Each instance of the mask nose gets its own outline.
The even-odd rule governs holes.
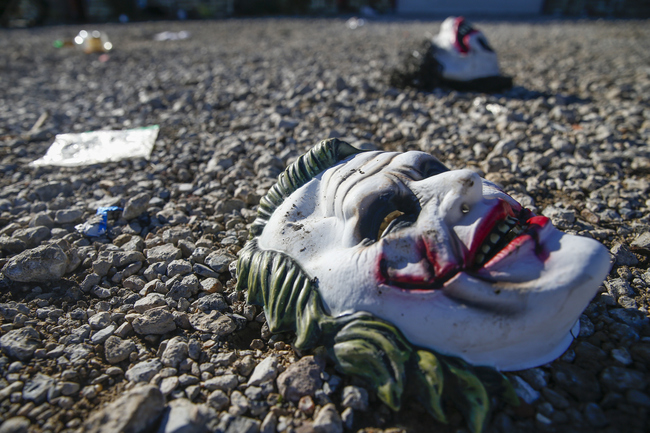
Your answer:
[[[477,174],[470,170],[456,170],[442,173],[413,183],[411,188],[420,200],[421,212],[417,222],[422,232],[422,240],[429,262],[433,265],[436,277],[443,277],[458,267],[463,258],[462,249],[452,228],[464,217],[472,212],[472,208],[482,200],[482,180]]]
[[[415,188],[422,201],[421,205],[431,216],[435,215],[449,224],[453,224],[471,212],[474,205],[482,200],[482,180],[478,174],[470,170],[465,169],[446,172],[417,182]]]

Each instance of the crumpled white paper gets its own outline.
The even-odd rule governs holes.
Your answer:
[[[110,130],[79,133],[57,134],[54,142],[43,157],[29,164],[33,166],[62,166],[73,167],[121,160],[129,158],[149,158],[159,131],[159,125],[127,130],[114,131]]]

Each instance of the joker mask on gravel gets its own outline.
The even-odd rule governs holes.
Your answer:
[[[325,344],[340,370],[363,376],[369,361],[356,357],[361,351],[370,351],[363,341],[373,341],[363,330],[390,329],[395,335],[378,337],[377,354],[391,353],[382,342],[387,339],[395,342],[394,354],[423,371],[424,382],[435,383],[427,372],[427,365],[441,365],[440,381],[451,376],[465,388],[474,381],[464,377],[471,364],[506,370],[524,369],[552,361],[567,349],[578,329],[578,319],[610,269],[608,251],[593,239],[567,235],[555,229],[546,217],[535,216],[494,185],[469,170],[450,171],[434,157],[422,152],[362,152],[339,140],[326,140],[296,161],[280,177],[278,183],[261,202],[257,219],[251,229],[251,239],[240,255],[238,267],[240,287],[249,286],[249,302],[263,304],[271,331],[295,330],[299,349]],[[470,371],[478,378],[490,368]],[[382,398],[382,379],[374,385]],[[431,395],[421,390],[425,401],[431,401]],[[428,410],[441,420],[435,407]],[[470,426],[477,423],[469,411]]]
[[[512,77],[501,75],[497,55],[490,45],[483,33],[475,28],[462,17],[449,17],[443,22],[437,35],[430,39],[405,50],[402,62],[391,70],[389,81],[391,85],[398,87],[413,87],[428,91],[438,87],[449,87],[461,91],[500,92],[512,88]]]

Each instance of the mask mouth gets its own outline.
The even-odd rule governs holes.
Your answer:
[[[526,209],[524,209],[516,216],[508,216],[494,225],[492,229],[484,239],[482,243],[475,247],[469,254],[474,258],[465,264],[468,270],[477,270],[481,269],[487,265],[493,265],[505,255],[520,245],[526,240],[531,239],[535,242],[535,255],[542,261],[546,261],[546,255],[540,241],[540,231],[547,226],[550,222],[548,218],[541,216],[536,216]]]
[[[495,206],[492,213],[486,216],[486,222],[477,228],[477,239],[465,253],[462,262],[456,265],[443,267],[436,266],[436,252],[427,252],[422,243],[418,245],[419,255],[422,259],[417,263],[411,263],[399,270],[391,268],[389,263],[383,255],[379,261],[379,272],[381,283],[405,291],[430,291],[443,289],[446,283],[458,274],[462,272],[475,275],[487,267],[497,266],[500,261],[530,242],[534,243],[533,251],[538,260],[544,262],[548,256],[541,241],[541,231],[551,223],[548,218],[541,216],[535,216],[529,209],[520,209],[516,214],[506,202],[501,202],[501,206]],[[481,275],[480,279],[486,279],[485,275]]]
[[[454,46],[459,52],[464,55],[468,54],[470,49],[469,42],[470,36],[479,32],[475,29],[462,17],[457,17],[454,26],[455,31]]]

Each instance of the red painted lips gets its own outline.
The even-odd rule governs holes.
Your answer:
[[[473,234],[469,247],[461,244],[461,261],[440,259],[441,253],[430,246],[426,239],[421,239],[417,246],[421,260],[416,263],[409,263],[399,269],[391,268],[385,255],[381,255],[378,263],[377,276],[379,283],[402,290],[413,291],[428,291],[442,289],[447,281],[460,272],[475,272],[486,266],[493,266],[526,243],[535,242],[534,252],[541,261],[545,261],[548,255],[539,241],[539,232],[549,224],[549,219],[543,216],[536,216],[526,209],[518,209],[514,210],[512,204],[500,199],[498,204],[493,207],[482,219],[481,223]],[[511,221],[516,221],[518,235],[504,245],[499,244],[499,249],[489,253],[489,257],[480,264],[476,264],[476,258],[481,252],[481,248],[490,242],[489,237],[494,233],[497,226],[502,225],[507,218]]]

